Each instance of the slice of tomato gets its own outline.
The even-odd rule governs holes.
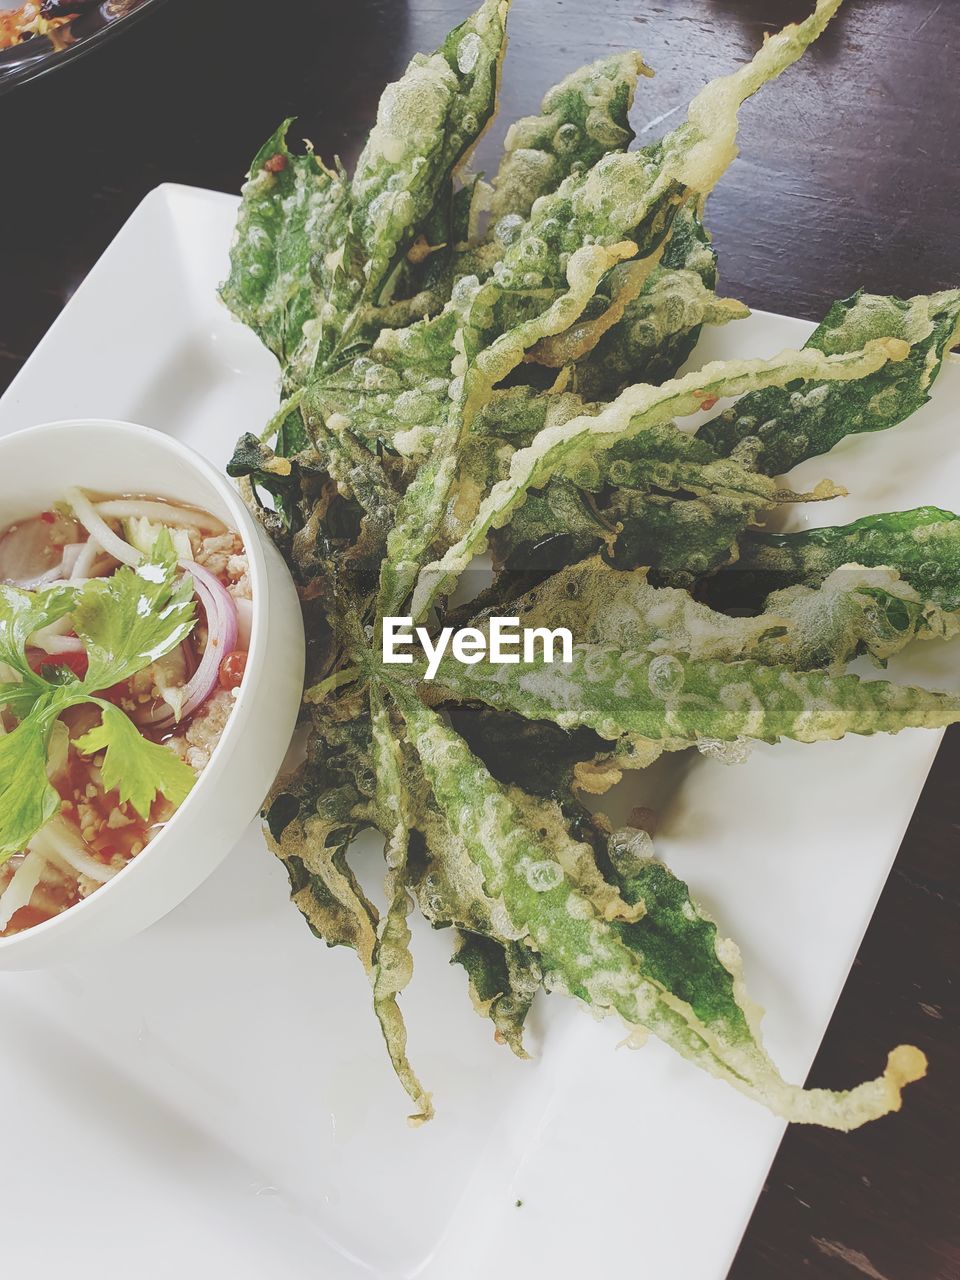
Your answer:
[[[79,678],[83,678],[87,673],[89,662],[86,652],[81,651],[55,655],[48,654],[39,650],[31,650],[28,655],[28,661],[31,668],[37,675],[42,674],[42,668],[64,667],[68,669]]]

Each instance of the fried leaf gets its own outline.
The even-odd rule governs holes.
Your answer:
[[[536,198],[554,191],[576,166],[581,172],[593,166],[606,153],[625,149],[634,136],[627,119],[639,75],[653,75],[637,52],[604,57],[573,72],[545,94],[539,113],[513,122],[506,136],[503,157],[494,184],[491,212],[494,222],[506,216],[517,220],[527,217]]]
[[[571,174],[553,194],[540,199],[494,269],[493,280],[502,288],[536,290],[555,288],[561,283],[567,257],[589,242],[609,245],[629,237],[637,246],[637,259],[652,269],[663,248],[680,205],[702,203],[735,155],[739,108],[746,99],[789,66],[822,31],[839,6],[840,0],[818,0],[815,14],[799,25],[789,27],[769,38],[751,62],[737,72],[710,83],[691,103],[686,121],[660,141],[635,152],[606,154],[584,174]],[[489,305],[489,295],[483,295],[483,305]]]
[[[492,109],[506,7],[491,0],[388,92],[354,178],[326,175],[339,194],[330,217],[297,230],[295,200],[249,213],[276,213],[293,259],[272,323],[300,324],[297,349],[281,357],[287,397],[259,444],[247,441],[233,465],[282,507],[287,525],[261,511],[296,572],[312,641],[307,702],[312,725],[307,762],[274,790],[266,813],[271,843],[286,864],[296,903],[320,937],[358,950],[396,1070],[424,1118],[431,1104],[410,1069],[397,996],[410,977],[408,914],[411,893],[431,925],[454,928],[474,1002],[518,1055],[528,1006],[540,982],[658,1034],[688,1057],[789,1118],[849,1128],[898,1107],[901,1088],[925,1067],[917,1050],[896,1049],[882,1078],[843,1095],[786,1086],[762,1051],[736,953],[666,869],[593,819],[575,797],[573,784],[595,792],[664,749],[790,736],[806,740],[956,719],[960,700],[840,675],[844,661],[864,651],[881,663],[911,638],[950,635],[953,611],[921,588],[905,545],[925,520],[885,528],[873,551],[898,551],[904,573],[850,552],[848,530],[828,546],[766,543],[749,526],[777,503],[838,492],[827,484],[797,496],[773,482],[764,447],[797,446],[797,423],[729,443],[716,426],[696,440],[672,424],[722,395],[747,395],[734,410],[742,419],[756,396],[828,394],[839,410],[809,433],[810,448],[854,428],[850,406],[896,384],[899,414],[920,402],[945,343],[949,295],[904,304],[858,298],[831,313],[822,344],[769,361],[735,362],[671,382],[704,323],[722,323],[745,309],[716,295],[716,261],[701,219],[704,200],[734,155],[740,104],[797,58],[828,22],[840,0],[819,0],[814,15],[770,38],[751,64],[703,89],[679,129],[632,153],[626,111],[641,64],[635,55],[609,58],[569,77],[509,133],[486,234],[480,220],[491,189],[454,173]],[[516,612],[527,624],[571,627],[581,645],[571,666],[445,663],[439,682],[421,685],[422,669],[381,667],[377,658],[383,614],[411,611],[440,625],[468,618],[471,606],[448,607],[443,595],[492,534],[496,559],[535,564],[522,582],[501,571],[472,612]],[[777,559],[780,591],[754,617],[726,617],[675,588],[681,581],[704,593],[756,577],[753,559]],[[346,860],[350,839],[371,824],[386,834],[388,912],[380,919]],[[266,270],[275,271],[274,227],[265,227]],[[936,536],[950,548],[949,516],[938,514]],[[602,548],[604,558],[571,566],[573,557]],[[742,551],[748,572],[726,570]]]
[[[716,296],[716,258],[696,211],[685,207],[678,212],[660,265],[654,269],[639,295],[627,305],[622,317],[576,365],[574,386],[585,399],[607,399],[620,393],[626,386],[639,381],[657,384],[675,376],[697,343],[703,324],[721,325],[750,314],[741,302]]]
[[[451,387],[453,402],[431,455],[418,471],[401,504],[395,526],[388,540],[388,554],[383,567],[379,607],[382,614],[394,613],[411,590],[426,553],[436,539],[448,508],[457,473],[459,454],[477,412],[489,399],[496,384],[521,362],[525,350],[546,335],[564,330],[582,311],[608,268],[635,251],[630,241],[605,249],[595,245],[585,246],[570,257],[567,273],[568,289],[543,310],[509,329],[485,348],[481,345],[472,359],[461,350],[453,368],[457,380]],[[482,287],[470,285],[459,304],[476,319],[476,296]],[[467,494],[459,522],[465,527],[478,503]],[[458,332],[461,348],[467,343],[462,330]]]
[[[318,316],[318,297],[310,270],[311,258],[334,251],[341,239],[349,206],[349,191],[341,175],[327,170],[311,151],[302,156],[290,152],[285,141],[293,120],[287,119],[254,157],[244,189],[230,259],[231,271],[220,292],[224,302],[239,320],[251,327],[285,366],[295,359],[303,342],[305,326]]]
[[[458,963],[467,974],[472,1002],[480,1015],[491,1018],[498,1036],[520,1059],[529,1057],[523,1045],[524,1024],[542,979],[538,964],[529,949],[518,943],[503,944],[484,935],[460,932],[451,963]]]
[[[385,89],[378,108],[377,122],[359,159],[351,185],[351,211],[339,269],[332,280],[328,306],[343,342],[363,305],[377,302],[382,287],[425,223],[444,184],[472,146],[494,111],[500,64],[505,45],[505,22],[509,0],[486,0],[469,19],[453,31],[434,55],[416,55],[402,78]],[[325,337],[325,352],[332,350],[331,340]]]
[[[370,686],[371,703],[373,763],[377,779],[376,807],[379,824],[387,836],[387,912],[379,922],[371,972],[375,1009],[396,1074],[419,1110],[409,1120],[417,1125],[431,1118],[433,1110],[429,1094],[424,1091],[409,1062],[406,1052],[407,1031],[397,1001],[397,996],[409,982],[413,972],[413,961],[409,946],[411,934],[406,920],[414,904],[407,887],[407,851],[412,820],[402,772],[400,749],[395,739],[389,713],[378,688]]]
[[[629,388],[598,414],[576,418],[540,433],[530,446],[512,455],[509,478],[494,486],[467,532],[440,560],[426,566],[421,575],[411,612],[420,617],[438,593],[449,588],[476,553],[484,549],[489,529],[503,525],[531,488],[541,487],[553,474],[577,475],[577,468],[588,465],[597,455],[649,427],[699,411],[704,401],[768,386],[782,386],[797,379],[846,380],[867,376],[890,360],[902,359],[908,349],[904,343],[893,340],[871,343],[861,352],[827,357],[817,351],[784,352],[769,360],[716,362],[657,388],[645,385]]]
[[[618,571],[596,556],[556,572],[514,600],[475,616],[470,624],[488,632],[488,613],[517,617],[522,628],[568,628],[576,643],[682,655],[699,661],[713,659],[728,661],[753,654],[767,637],[783,638],[787,620],[765,615],[743,618],[729,617],[695,601],[687,591],[655,587],[649,582],[647,570]]]
[[[489,612],[516,616],[524,627],[567,628],[580,644],[626,648],[728,662],[746,658],[803,671],[826,665],[842,665],[865,651],[881,664],[915,638],[945,639],[957,632],[957,617],[921,600],[918,594],[890,570],[849,566],[833,573],[817,590],[796,585],[770,595],[761,614],[733,618],[693,599],[687,591],[651,585],[647,570],[617,571],[596,557],[560,570],[515,600],[494,607],[474,617],[470,624],[486,631]]]
[[[311,735],[306,762],[293,774],[279,777],[263,809],[268,845],[284,864],[291,884],[291,897],[313,933],[331,946],[348,946],[356,951],[367,974],[371,973],[376,945],[378,914],[363,892],[345,857],[348,846],[360,831],[372,825],[368,796],[359,789],[358,778],[364,779],[371,792],[375,785],[368,744],[363,743],[363,725],[358,733],[324,719]]]
[[[807,1091],[783,1081],[759,1044],[756,1012],[743,990],[738,951],[729,943],[714,944],[719,961],[728,971],[739,1018],[733,1015],[729,994],[718,988],[716,971],[707,970],[707,983],[695,970],[686,977],[699,1009],[667,986],[671,968],[661,955],[651,962],[625,934],[632,925],[600,918],[574,887],[538,833],[526,826],[523,815],[454,732],[413,696],[397,694],[437,803],[481,870],[488,890],[502,894],[513,923],[525,928],[539,958],[548,988],[565,992],[588,1003],[598,1016],[616,1013],[630,1025],[647,1027],[686,1057],[792,1120],[848,1130],[899,1107],[902,1086],[924,1074],[926,1063],[920,1051],[903,1046],[891,1053],[884,1075],[849,1092]],[[684,913],[677,894],[655,883],[660,896],[660,934],[680,931]],[[683,944],[703,955],[704,935],[688,932]]]
[[[877,567],[887,566],[896,571],[925,601],[930,601],[951,612],[960,609],[960,517],[937,507],[923,507],[911,510],[864,517],[847,525],[808,529],[797,533],[777,534],[749,531],[741,540],[737,577],[751,574],[764,583],[780,585],[794,581],[816,586],[841,565],[856,564]]]
[[[456,453],[479,406],[532,347],[569,331],[566,350],[587,351],[623,314],[624,300],[637,295],[661,256],[679,206],[690,198],[687,188],[704,197],[733,155],[739,104],[792,61],[823,28],[840,0],[819,0],[816,17],[771,39],[745,71],[706,89],[692,105],[689,122],[663,142],[637,153],[605,155],[586,175],[571,175],[553,195],[540,199],[485,283],[470,277],[461,280],[451,303],[463,317],[463,394],[454,419],[438,442],[436,457],[416,476],[389,549],[380,602],[382,612],[394,612],[409,593],[417,570],[435,537],[452,488]],[[637,258],[619,293],[602,315],[575,329],[606,271],[627,258]],[[432,595],[420,592],[412,609],[418,617],[429,605]],[[444,589],[441,574],[431,590]],[[680,172],[698,179],[680,182]]]
[[[440,664],[435,683],[445,694],[516,712],[535,720],[550,719],[567,730],[584,725],[611,741],[624,736],[665,743],[672,749],[702,741],[731,741],[744,737],[772,742],[785,737],[807,742],[840,738],[847,733],[897,732],[905,727],[944,727],[960,717],[960,701],[955,696],[844,675],[835,677],[819,671],[799,672],[787,666],[689,659],[674,654],[622,649],[609,645],[573,645],[573,663],[521,662],[511,665],[481,661],[468,666],[446,657]],[[417,664],[403,669],[405,679],[423,675]]]
[[[945,612],[936,605],[925,601],[897,575],[889,569],[868,569],[853,565],[834,571],[816,590],[798,584],[769,595],[763,613],[782,619],[787,626],[784,635],[775,639],[763,638],[753,654],[762,661],[788,663],[800,670],[823,665],[840,666],[866,652],[881,666],[914,639],[946,639],[955,635],[960,625],[957,614]]]
[[[453,310],[403,329],[387,329],[380,333],[373,346],[340,367],[317,378],[307,392],[304,413],[324,419],[335,413],[346,419],[355,435],[371,444],[385,444],[403,454],[429,453],[449,411],[457,317]]]
[[[769,388],[743,397],[735,406],[704,425],[697,434],[723,455],[746,446],[758,469],[772,476],[787,471],[804,459],[827,452],[847,435],[888,429],[905,420],[929,399],[929,390],[939,372],[945,351],[960,338],[960,289],[927,296],[919,295],[909,300],[860,293],[834,304],[805,346],[831,354],[859,350],[874,338],[895,338],[910,344],[909,354],[900,362],[886,365],[859,381],[841,384],[810,381],[803,389]]]

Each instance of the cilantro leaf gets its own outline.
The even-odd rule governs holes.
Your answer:
[[[140,671],[181,643],[191,631],[195,621],[192,581],[187,576],[176,582],[177,558],[168,530],[164,529],[157,538],[149,555],[136,569],[124,565],[110,577],[90,580],[80,591],[73,612],[75,630],[86,646],[89,660],[88,673],[81,684],[85,692],[91,693],[110,687]]]
[[[29,680],[25,679],[21,682],[11,681],[0,681],[0,709],[9,711],[18,721],[22,721],[31,712],[38,701],[48,690],[47,684],[39,676]]]
[[[0,583],[0,675],[13,677],[0,680],[0,704],[20,720],[12,732],[0,735],[0,861],[26,848],[33,836],[58,811],[59,797],[46,775],[51,727],[68,707],[91,701],[102,709],[102,724],[78,741],[77,748],[88,753],[105,750],[103,773],[105,787],[118,790],[122,804],[129,801],[145,820],[159,792],[178,806],[193,787],[194,773],[167,749],[146,740],[119,709],[91,695],[132,676],[177,646],[194,626],[193,584],[188,576],[177,580],[177,556],[168,530],[161,531],[149,555],[136,569],[122,567],[110,578],[92,580],[81,587],[63,583],[42,592],[30,592]],[[68,614],[88,653],[89,665],[85,679],[53,664],[34,672],[26,656],[30,636]]]
[[[30,636],[69,613],[75,602],[78,589],[65,583],[41,591],[28,591],[0,582],[0,660],[25,677],[34,675],[26,659],[25,652]]]
[[[176,806],[180,806],[197,780],[193,771],[168,748],[147,740],[123,712],[110,703],[99,703],[102,711],[102,723],[76,740],[74,745],[82,754],[91,755],[105,750],[101,772],[106,790],[118,790],[121,805],[130,802],[141,818],[147,820],[158,792]]]
[[[9,733],[0,736],[0,862],[25,848],[32,837],[59,809],[61,799],[47,777],[48,744],[52,725],[56,717],[50,705],[38,707]]]
[[[63,584],[38,592],[26,591],[8,584],[0,584],[0,669],[6,667],[21,680],[0,682],[0,707],[7,707],[19,720],[24,717],[48,688],[47,682],[32,670],[26,656],[26,649],[30,636],[66,615],[74,605],[78,588]]]

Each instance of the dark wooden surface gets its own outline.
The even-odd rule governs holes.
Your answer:
[[[290,0],[274,7],[246,0],[170,0],[127,35],[76,64],[0,99],[3,178],[0,209],[0,387],[10,379],[141,197],[160,181],[179,181],[235,192],[254,149],[284,114],[296,115],[321,152],[351,160],[372,120],[379,91],[417,48],[428,48],[469,9],[469,0]],[[811,54],[743,111],[742,156],[709,203],[708,218],[720,253],[724,290],[758,307],[810,317],[858,286],[910,294],[960,284],[959,22],[957,0],[848,0],[838,20]],[[910,1089],[905,1111],[848,1137],[794,1127],[781,1147],[730,1280],[960,1280],[957,978],[960,943],[956,849],[960,827],[960,733],[948,734],[813,1071],[811,1082],[837,1086],[875,1073],[889,1044],[908,1040],[926,1049],[933,1065],[928,1080]],[[545,88],[576,65],[616,48],[639,47],[657,71],[657,80],[642,85],[634,119],[647,138],[668,126],[703,80],[737,65],[770,29],[809,11],[806,0],[515,0],[503,119],[534,108]],[[504,124],[485,138],[481,159],[495,155]]]

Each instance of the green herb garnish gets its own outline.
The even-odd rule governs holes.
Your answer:
[[[152,551],[137,568],[121,567],[109,578],[91,580],[78,588],[66,584],[35,593],[0,584],[0,659],[19,679],[0,684],[0,703],[18,719],[17,725],[0,739],[0,861],[25,849],[32,837],[59,810],[60,798],[47,777],[48,748],[54,724],[68,708],[90,703],[101,709],[102,723],[73,743],[85,755],[105,751],[103,773],[106,789],[119,789],[121,803],[129,802],[144,821],[159,793],[178,806],[196,781],[192,770],[168,750],[145,739],[120,708],[96,695],[139,672],[183,642],[196,621],[191,580],[177,577],[177,557],[166,529],[155,541]],[[89,666],[82,679],[63,666],[43,667],[40,676],[32,670],[25,651],[31,634],[68,614],[87,651]]]

